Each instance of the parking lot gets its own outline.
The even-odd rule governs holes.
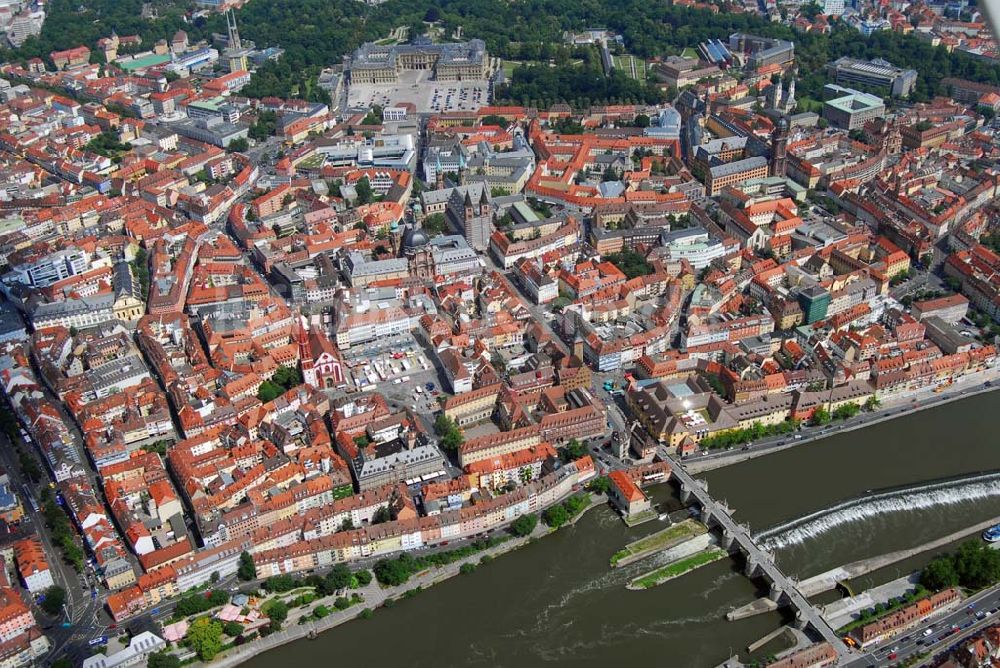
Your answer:
[[[489,103],[489,82],[485,80],[445,81],[428,80],[429,72],[423,71],[405,71],[399,74],[399,80],[392,84],[351,84],[348,91],[348,107],[353,108],[369,108],[374,105],[391,106],[407,103],[413,104],[418,113],[457,111],[473,111]]]
[[[415,379],[410,383],[402,385],[386,394],[387,398],[391,403],[396,402],[400,408],[405,406],[426,420],[426,425],[432,425],[434,420],[433,414],[439,409],[439,397],[444,397],[435,376],[423,373],[419,379]],[[429,385],[433,389],[427,389]]]

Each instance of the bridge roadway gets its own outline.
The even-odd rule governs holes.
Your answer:
[[[703,520],[710,529],[714,524],[722,529],[725,546],[731,549],[735,544],[747,558],[747,576],[762,575],[771,582],[771,598],[780,604],[783,597],[794,610],[801,626],[810,627],[834,648],[842,660],[849,656],[846,646],[817,610],[799,590],[796,582],[781,571],[770,554],[757,545],[747,530],[733,519],[728,508],[711,497],[704,483],[691,476],[675,459],[664,453],[661,448],[660,456],[665,458],[672,466],[672,474],[680,486],[682,498],[686,503],[692,495],[703,508]]]

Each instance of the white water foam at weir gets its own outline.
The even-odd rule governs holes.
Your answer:
[[[874,494],[844,502],[768,529],[758,534],[755,539],[763,541],[762,548],[769,550],[777,550],[799,544],[846,524],[867,520],[883,515],[948,505],[954,505],[969,501],[977,501],[1000,496],[1000,473],[992,473],[943,482],[933,483]]]

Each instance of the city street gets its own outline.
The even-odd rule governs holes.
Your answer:
[[[54,620],[33,604],[35,615],[45,626],[52,645],[49,655],[55,657],[60,653],[81,644],[86,647],[86,641],[95,636],[104,628],[107,618],[102,608],[104,595],[92,596],[90,592],[97,582],[90,573],[83,575],[79,574],[61,558],[61,550],[54,545],[47,529],[40,503],[37,511],[26,499],[23,505],[26,517],[21,521],[39,537],[47,554],[51,556],[50,567],[55,584],[66,590],[65,614]],[[21,491],[28,487],[38,503],[38,487],[32,484],[22,473],[15,449],[6,434],[0,434],[0,463],[9,475],[12,488]],[[33,458],[38,459],[31,445],[22,444],[22,448]],[[31,597],[25,591],[25,599],[31,601]],[[43,464],[39,463],[39,469],[44,470]]]
[[[932,616],[923,623],[900,637],[880,644],[845,665],[851,668],[898,665],[911,657],[928,654],[927,659],[916,665],[932,665],[955,645],[984,628],[1000,621],[995,615],[1000,611],[1000,584],[973,596],[956,609],[943,615]],[[925,635],[929,629],[931,633]]]
[[[517,282],[513,280],[503,268],[497,265],[491,254],[487,253],[484,256],[491,270],[497,273],[505,282],[509,290],[531,314],[533,318],[546,332],[552,339],[557,347],[567,355],[571,352],[569,347],[559,334],[552,328],[550,320],[546,317],[550,312],[546,306],[533,303],[521,289]]]
[[[112,620],[104,608],[107,594],[89,560],[86,564],[84,573],[79,573],[63,559],[61,550],[52,542],[41,508],[39,489],[50,482],[48,470],[37,449],[29,443],[21,442],[25,453],[39,461],[39,469],[44,472],[42,482],[34,486],[23,475],[13,447],[4,433],[0,438],[6,447],[0,447],[0,463],[9,472],[13,486],[21,492],[28,487],[39,506],[38,511],[25,499],[25,521],[32,524],[49,557],[55,583],[66,591],[65,614],[55,620],[36,608],[36,616],[46,627],[46,634],[52,642],[48,657],[71,656],[81,659],[92,654],[88,641],[105,633]],[[48,387],[41,387],[42,391],[50,396],[50,402],[61,415],[70,432],[71,439],[89,482],[97,492],[99,498],[103,497],[99,478],[83,450],[81,433],[62,402],[52,396]],[[138,573],[138,560],[130,552],[127,556]],[[84,546],[85,556],[90,557],[88,549]]]

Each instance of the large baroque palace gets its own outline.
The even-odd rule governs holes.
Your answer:
[[[477,39],[459,43],[434,44],[426,41],[405,45],[382,46],[368,42],[359,47],[345,63],[345,69],[349,70],[351,82],[357,84],[391,84],[397,82],[400,73],[409,70],[426,70],[432,72],[432,78],[439,81],[455,81],[467,79],[483,79],[489,77],[489,60],[484,41]]]

